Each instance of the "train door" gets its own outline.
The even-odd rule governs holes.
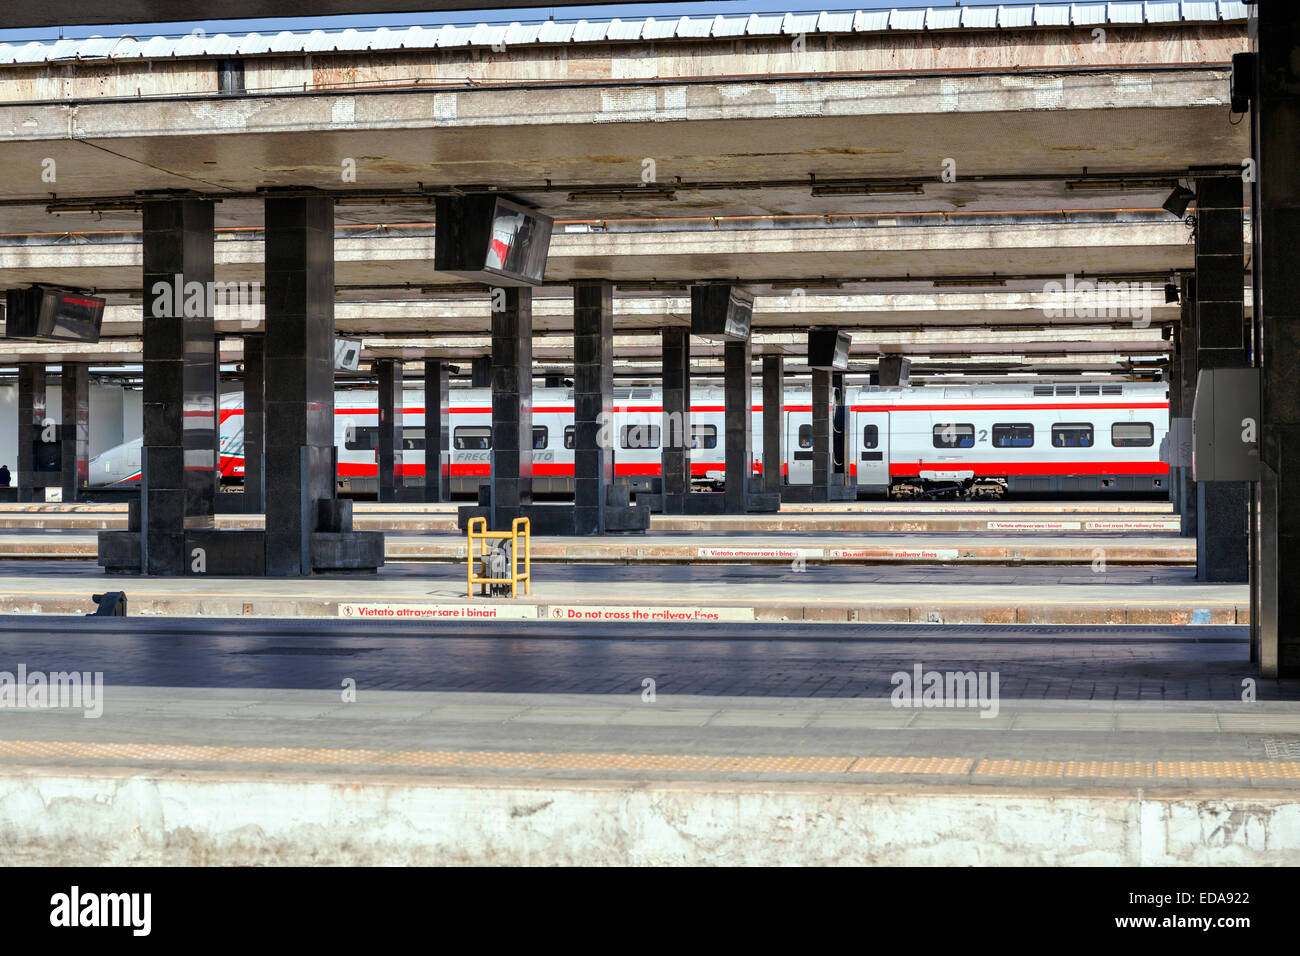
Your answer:
[[[785,426],[785,446],[787,461],[787,484],[812,484],[812,435],[811,412],[788,412],[784,414]]]
[[[890,484],[889,465],[889,413],[884,411],[874,412],[859,412],[852,415],[853,431],[850,437],[850,446],[856,459],[858,486],[864,490],[873,491],[887,490]]]

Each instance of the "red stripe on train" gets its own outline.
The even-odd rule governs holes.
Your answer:
[[[991,403],[977,404],[961,404],[855,405],[850,406],[851,410],[856,412],[951,411],[1022,411],[1063,409],[1074,410],[1091,409],[1095,410],[1156,409],[1166,409],[1170,406],[1167,402],[1130,402],[1116,403],[1080,402],[1041,404]]]
[[[991,476],[1040,475],[1070,475],[1167,474],[1169,466],[1162,462],[997,462],[993,463],[983,462],[954,461],[928,463],[890,462],[890,476],[918,476],[920,471],[960,472],[973,471],[977,474]]]

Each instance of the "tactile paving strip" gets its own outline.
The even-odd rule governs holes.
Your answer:
[[[985,760],[979,763],[972,773],[984,776],[1098,778],[1177,778],[1222,779],[1264,778],[1271,779],[1300,779],[1300,762],[1276,761],[1078,761]]]
[[[1300,761],[1100,761],[988,760],[965,757],[640,754],[336,749],[52,741],[0,741],[0,757],[125,761],[276,764],[371,767],[448,768],[527,771],[548,770],[842,774],[920,775],[1090,779],[1097,778],[1300,779]]]

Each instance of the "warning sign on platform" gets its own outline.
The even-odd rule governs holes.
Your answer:
[[[787,548],[697,548],[697,557],[703,559],[781,560],[790,561],[801,559],[822,559],[823,549]]]
[[[477,604],[357,603],[339,603],[337,613],[340,618],[365,619],[434,619],[457,620],[513,620],[536,619],[538,615],[536,605]]]
[[[834,549],[830,551],[831,560],[936,560],[941,561],[956,560],[959,555],[958,549],[889,549],[876,548],[872,549]]]
[[[1178,519],[1104,519],[1087,521],[1083,524],[1086,530],[1105,531],[1176,531],[1180,528]]]
[[[743,621],[755,620],[753,607],[670,607],[648,606],[550,606],[548,614],[551,621],[592,622],[686,623],[697,623]]]
[[[1026,520],[1021,521],[1011,520],[1004,521],[987,521],[987,530],[994,531],[1053,531],[1080,530],[1081,524],[1077,521],[1054,521],[1046,520],[1042,521]]]

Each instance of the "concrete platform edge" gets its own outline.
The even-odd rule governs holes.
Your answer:
[[[1147,794],[1140,789],[1062,792],[1050,788],[750,782],[638,781],[472,778],[353,777],[291,771],[263,772],[9,766],[0,771],[0,839],[9,865],[298,865],[311,864],[554,865],[1295,865],[1300,862],[1300,808],[1293,793],[1244,787],[1238,792],[1191,789]]]

